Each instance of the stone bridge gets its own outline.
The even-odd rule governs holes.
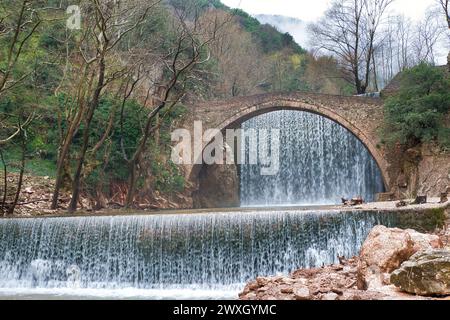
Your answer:
[[[297,92],[293,93],[284,93],[264,94],[246,97],[239,97],[224,101],[204,102],[189,107],[190,112],[181,125],[192,132],[194,127],[194,121],[202,121],[204,130],[209,129],[216,129],[225,130],[229,128],[237,128],[245,121],[255,116],[277,110],[295,110],[311,112],[333,120],[353,133],[368,149],[376,161],[381,171],[385,185],[386,190],[392,190],[396,187],[399,174],[399,170],[395,155],[390,154],[382,147],[378,133],[383,119],[383,100],[379,98],[350,97]],[[195,207],[227,207],[239,205],[239,185],[236,166],[218,165],[196,165],[184,167],[187,179],[190,184]]]

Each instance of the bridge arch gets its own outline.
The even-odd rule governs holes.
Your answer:
[[[372,116],[382,119],[382,103],[379,99],[367,98],[333,96],[310,94],[269,94],[237,99],[227,102],[217,102],[210,104],[205,103],[196,117],[200,120],[215,119],[208,124],[210,128],[215,128],[225,132],[226,129],[237,128],[245,121],[262,114],[280,110],[289,110],[309,112],[328,118],[346,129],[361,141],[375,160],[380,170],[386,191],[390,189],[389,173],[388,171],[389,165],[383,154],[383,150],[378,147],[377,128],[368,118]],[[192,168],[189,176],[190,181],[197,180],[203,165],[197,165]],[[209,142],[205,142],[205,146],[209,144]],[[202,108],[204,112],[202,116]]]

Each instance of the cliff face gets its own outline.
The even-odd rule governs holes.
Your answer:
[[[390,191],[394,194],[396,198],[413,198],[418,195],[426,195],[429,197],[439,197],[442,192],[450,185],[450,154],[430,145],[423,145],[405,151],[401,149],[394,150],[389,155],[390,159],[389,161],[390,165],[389,172],[394,182]]]

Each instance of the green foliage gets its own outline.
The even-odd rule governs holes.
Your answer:
[[[307,52],[297,44],[289,33],[282,33],[272,26],[268,24],[261,24],[257,19],[240,9],[233,9],[232,13],[237,17],[239,22],[245,30],[251,33],[255,39],[261,46],[264,53],[271,53],[282,50],[287,48],[292,50],[294,53],[303,54]]]
[[[87,186],[96,186],[100,181],[106,189],[111,183],[118,182],[127,182],[129,171],[129,165],[126,159],[130,159],[136,148],[141,136],[141,130],[148,111],[135,100],[127,101],[124,106],[124,118],[121,117],[121,109],[116,104],[117,102],[111,96],[102,100],[99,109],[94,118],[93,125],[98,128],[103,128],[103,130],[94,130],[90,138],[94,142],[99,141],[109,121],[111,113],[115,114],[114,119],[114,130],[97,155],[95,161],[100,164],[89,176],[87,182]],[[170,147],[171,140],[170,133],[172,129],[172,122],[184,114],[185,110],[184,106],[175,106],[167,115],[161,125],[160,134],[160,142],[157,146],[154,140],[150,141],[148,147],[148,153],[146,157],[151,167],[151,179],[154,189],[167,193],[181,191],[184,187],[184,180],[180,181],[180,175],[178,171],[178,167],[169,161],[165,161],[170,157]],[[138,179],[138,185],[144,186],[144,179]],[[105,158],[109,159],[105,164]],[[75,148],[80,146],[75,145]]]
[[[425,142],[438,141],[443,147],[450,147],[449,129],[445,124],[445,119],[450,109],[450,82],[443,70],[426,64],[422,64],[404,72],[401,79],[401,86],[400,90],[397,94],[386,101],[385,108],[385,126],[383,135],[386,142],[392,144],[398,142],[407,146],[414,146],[420,143]]]
[[[152,172],[155,178],[155,189],[161,192],[170,193],[183,191],[185,186],[185,181],[183,176],[179,174],[177,166],[170,161],[168,163],[164,163],[161,161],[152,161]]]

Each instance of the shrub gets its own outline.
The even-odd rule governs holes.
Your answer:
[[[385,104],[385,120],[383,134],[384,140],[390,144],[400,143],[408,147],[412,147],[424,142],[436,141],[444,147],[450,147],[449,129],[444,122],[450,110],[450,80],[445,76],[445,71],[427,64],[421,64],[404,72],[401,78],[401,83],[399,92],[387,100]]]

